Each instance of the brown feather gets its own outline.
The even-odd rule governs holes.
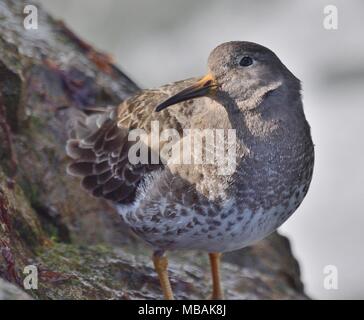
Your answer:
[[[135,141],[128,141],[128,133],[135,128],[145,129],[146,133],[150,133],[150,122],[157,119],[166,127],[180,130],[183,126],[177,118],[171,115],[169,110],[158,113],[154,112],[155,106],[173,92],[168,90],[178,90],[187,84],[182,82],[169,86],[163,87],[159,90],[146,90],[125,101],[118,108],[110,107],[105,109],[97,108],[93,110],[88,110],[88,114],[75,110],[70,122],[70,138],[67,143],[66,152],[73,161],[67,168],[69,174],[82,177],[81,185],[95,196],[105,198],[120,203],[126,204],[134,201],[136,190],[146,173],[161,168],[163,164],[145,165],[132,165],[128,159],[129,148],[134,145]]]

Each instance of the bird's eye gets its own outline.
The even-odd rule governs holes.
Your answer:
[[[245,67],[252,65],[253,61],[253,59],[252,58],[248,56],[245,56],[240,60],[239,65]]]

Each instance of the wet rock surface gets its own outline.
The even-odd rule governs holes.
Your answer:
[[[73,109],[83,109],[94,106],[116,105],[138,90],[137,86],[116,67],[109,56],[96,50],[80,39],[61,22],[53,19],[38,6],[39,30],[25,30],[23,26],[23,14],[24,2],[5,0],[0,3],[0,220],[0,299],[162,299],[158,280],[150,259],[151,251],[125,228],[113,208],[107,202],[92,198],[79,187],[79,182],[65,174],[67,160],[64,149],[67,134],[65,125]],[[300,279],[299,267],[293,256],[287,239],[276,233],[252,247],[227,254],[223,257],[222,276],[227,298],[234,299],[306,299]],[[210,281],[207,255],[192,251],[188,252],[170,253],[170,272],[172,285],[177,299],[206,299],[210,294]],[[24,266],[37,265],[39,281],[37,290],[23,290]]]

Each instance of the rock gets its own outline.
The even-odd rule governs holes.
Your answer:
[[[32,300],[31,296],[30,296],[25,292],[13,284],[10,283],[0,278],[0,300]]]
[[[158,279],[152,267],[150,256],[152,252],[133,235],[121,222],[113,207],[105,201],[91,197],[79,187],[79,182],[65,174],[65,168],[68,160],[64,149],[67,136],[65,126],[72,109],[84,109],[91,106],[116,105],[138,90],[137,86],[118,69],[107,55],[98,51],[80,39],[61,22],[54,19],[38,6],[39,30],[25,30],[23,26],[23,9],[26,2],[3,0],[0,5],[0,142],[0,239],[0,298],[26,299],[30,295],[36,299],[161,299],[161,294]],[[307,299],[300,278],[299,266],[293,256],[287,239],[275,233],[253,247],[226,254],[222,266],[222,275],[227,297],[234,299]],[[208,297],[210,293],[210,281],[207,255],[194,251],[170,254],[171,280],[177,299],[195,299]],[[25,275],[23,271],[26,265],[35,265],[38,270],[38,290],[21,291]]]

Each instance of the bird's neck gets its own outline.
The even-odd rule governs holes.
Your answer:
[[[225,105],[232,128],[236,130],[237,137],[243,144],[249,148],[253,148],[260,145],[272,144],[283,139],[289,143],[289,140],[294,140],[301,136],[306,136],[309,128],[303,112],[300,94],[298,93],[292,96],[285,96],[277,92],[265,97],[259,101],[247,101],[229,102],[229,105]]]

